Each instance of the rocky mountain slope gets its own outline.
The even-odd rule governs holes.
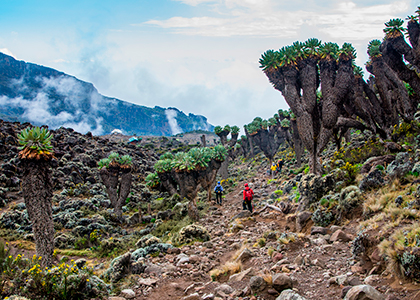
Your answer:
[[[174,138],[160,138],[136,145],[78,133],[68,129],[61,128],[54,131],[53,145],[56,155],[53,171],[55,190],[53,198],[53,211],[57,264],[74,259],[77,264],[91,266],[100,281],[108,284],[108,297],[113,300],[134,299],[249,299],[283,300],[288,299],[419,299],[420,291],[416,277],[418,271],[416,237],[408,234],[418,232],[420,192],[418,176],[420,167],[420,150],[418,141],[401,145],[373,139],[369,134],[354,132],[351,140],[340,152],[332,145],[323,153],[323,167],[328,170],[324,177],[307,174],[307,167],[296,168],[289,148],[277,154],[286,162],[280,175],[267,175],[268,163],[261,155],[251,158],[238,158],[229,166],[229,179],[222,182],[225,189],[223,205],[208,204],[205,190],[199,193],[198,204],[202,217],[198,223],[193,224],[187,215],[187,203],[175,195],[150,189],[145,184],[144,179],[161,153],[167,150],[180,151],[192,147]],[[19,162],[16,136],[27,124],[1,122],[0,127],[0,197],[2,205],[0,220],[0,238],[8,243],[13,255],[22,254],[32,257],[34,249],[31,227],[20,190],[21,167]],[[133,181],[131,193],[123,209],[123,220],[115,220],[105,189],[99,177],[96,163],[111,152],[133,156]],[[242,210],[242,191],[244,183],[249,183],[255,192],[253,214]],[[393,249],[391,243],[400,229],[407,242],[402,247]],[[357,170],[352,168],[357,165],[344,162],[356,156],[361,162]],[[388,253],[397,253],[395,262]],[[392,241],[387,245],[381,242]],[[154,143],[159,147],[150,147]]]
[[[51,128],[70,127],[79,132],[85,133],[91,131],[96,135],[109,133],[115,129],[121,130],[126,134],[165,136],[196,130],[213,130],[213,126],[209,124],[204,116],[191,114],[187,115],[175,108],[162,108],[157,106],[153,108],[137,105],[117,99],[101,96],[93,85],[53,69],[22,61],[18,61],[11,57],[0,52],[0,119],[9,121],[30,122],[35,125],[47,125]]]

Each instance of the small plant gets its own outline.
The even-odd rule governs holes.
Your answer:
[[[275,194],[279,196],[282,196],[283,195],[283,191],[281,190],[278,190],[274,191]]]

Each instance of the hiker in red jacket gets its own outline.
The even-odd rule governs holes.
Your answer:
[[[252,201],[254,193],[252,189],[248,186],[248,183],[246,183],[245,186],[245,188],[243,192],[243,208],[244,210],[248,209],[251,213],[253,212],[252,205]]]

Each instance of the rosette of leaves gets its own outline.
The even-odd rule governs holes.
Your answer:
[[[127,155],[120,156],[117,152],[111,152],[107,158],[105,158],[101,159],[98,163],[98,168],[100,169],[104,167],[108,168],[111,164],[118,164],[123,167],[130,166],[132,165],[132,160],[131,156]]]
[[[18,141],[21,146],[17,149],[21,150],[19,153],[19,157],[22,159],[50,159],[53,157],[51,141],[52,137],[53,137],[49,130],[45,128],[36,127],[30,128],[29,127],[22,130],[18,135]]]
[[[154,168],[157,173],[162,173],[170,171],[172,168],[172,159],[162,159],[164,160],[160,160],[155,163]]]
[[[230,131],[231,133],[231,127],[229,125],[225,125],[225,128],[224,126],[223,131],[225,131],[229,133]]]
[[[283,119],[281,122],[281,127],[285,128],[289,128],[290,126],[290,120],[288,119]]]
[[[262,127],[262,122],[263,122],[262,118],[258,117],[257,117],[249,124],[248,124],[246,128],[247,128],[249,134],[251,135],[255,135]]]
[[[277,122],[276,118],[272,117],[268,119],[268,126],[274,126],[278,123]]]
[[[123,155],[123,156],[118,158],[117,161],[120,165],[124,166],[128,166],[132,165],[132,160],[131,156],[127,155]]]
[[[173,160],[172,158],[171,165],[173,169],[177,172],[194,170],[193,169],[196,167],[192,158],[188,153],[184,152],[179,152],[175,154]]]
[[[217,134],[215,135],[219,135],[223,130],[224,129],[220,126],[217,126],[214,128],[214,132]]]
[[[290,115],[289,111],[285,110],[282,112],[282,113],[285,118],[288,118]]]
[[[157,173],[155,172],[156,173],[151,173],[146,176],[145,181],[146,181],[146,185],[152,188],[153,188],[159,185],[160,184],[160,180]]]
[[[383,30],[386,35],[387,38],[393,38],[403,35],[401,34],[407,30],[401,26],[405,23],[404,22],[402,19],[396,18],[398,19],[392,19],[389,21],[385,23],[386,28]]]
[[[238,134],[240,130],[241,129],[237,126],[235,125],[231,127],[231,134]]]
[[[225,147],[221,145],[218,145],[214,147],[213,152],[213,156],[212,158],[218,161],[224,161],[227,155],[228,155],[227,151]]]
[[[382,55],[380,49],[381,41],[377,39],[373,39],[375,40],[370,41],[368,45],[368,49],[367,52],[369,56],[371,59],[374,58],[379,57]]]
[[[206,168],[211,160],[213,155],[213,151],[209,148],[205,147],[207,148],[192,148],[188,153],[189,156],[191,156],[193,164],[197,167],[202,168]]]
[[[353,68],[353,72],[356,77],[358,77],[362,78],[364,74],[363,70],[360,66],[354,65]]]
[[[318,52],[321,59],[330,60],[337,60],[338,58],[339,47],[336,43],[328,42],[329,43],[325,43],[319,46]]]
[[[163,154],[162,154],[159,159],[161,160],[168,159],[173,159],[174,157],[174,156],[171,152],[167,152]]]
[[[356,51],[354,47],[349,43],[344,43],[342,47],[339,49],[338,53],[339,57],[340,57],[345,60],[354,59],[356,58]]]
[[[263,120],[261,123],[261,127],[265,130],[267,130],[268,126],[268,121],[267,120]]]

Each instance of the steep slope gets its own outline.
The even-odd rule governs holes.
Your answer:
[[[50,128],[69,127],[83,133],[90,131],[95,134],[108,134],[114,129],[119,129],[128,134],[147,135],[169,135],[201,129],[206,130],[212,130],[213,126],[209,124],[204,116],[191,114],[187,115],[175,108],[162,108],[157,106],[153,108],[133,104],[113,98],[102,96],[93,85],[53,69],[22,61],[17,61],[13,57],[0,53],[0,118],[9,121],[30,122],[35,125],[47,124]]]

